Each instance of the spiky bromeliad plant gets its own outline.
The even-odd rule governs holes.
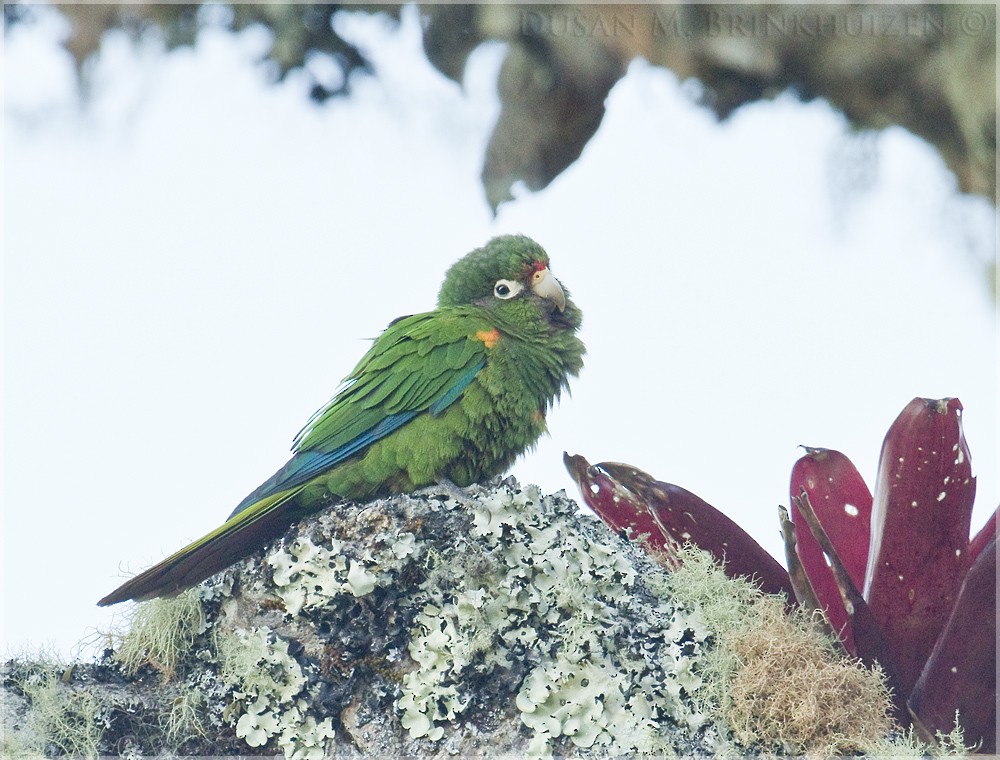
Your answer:
[[[898,722],[913,725],[924,736],[951,732],[957,719],[967,742],[988,753],[996,752],[996,512],[974,538],[969,536],[976,484],[961,421],[962,405],[958,399],[916,399],[908,404],[890,428],[883,443],[873,497],[854,465],[839,451],[809,448],[793,468],[791,479],[791,517],[781,508],[788,571],[733,521],[690,492],[621,463],[604,462],[591,466],[583,457],[565,455],[566,464],[587,502],[611,527],[645,546],[668,566],[680,560],[677,547],[689,542],[711,553],[731,576],[753,577],[767,593],[784,593],[792,604],[821,612],[848,654],[883,669],[893,692]]]

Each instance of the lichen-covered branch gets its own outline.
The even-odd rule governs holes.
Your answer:
[[[284,754],[288,758],[390,755],[591,755],[847,752],[919,749],[911,740],[893,734],[883,676],[839,655],[835,645],[807,621],[788,616],[783,597],[767,596],[746,581],[727,579],[705,554],[687,549],[681,567],[669,573],[561,494],[545,496],[510,479],[460,494],[445,488],[363,504],[338,504],[292,528],[282,540],[204,585],[179,596],[141,604],[98,662],[68,664],[16,659],[3,669],[4,755]],[[760,706],[783,705],[778,713]]]

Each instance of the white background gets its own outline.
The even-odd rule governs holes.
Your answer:
[[[638,60],[609,96],[607,116],[580,159],[540,194],[523,194],[491,218],[479,182],[483,151],[499,107],[494,88],[503,46],[488,44],[472,55],[462,88],[443,78],[425,61],[412,8],[400,29],[364,15],[341,17],[339,28],[375,59],[378,77],[357,79],[352,98],[314,106],[302,76],[272,87],[254,61],[268,46],[264,32],[204,32],[197,47],[162,56],[154,44],[136,51],[120,35],[107,37],[87,104],[80,106],[69,58],[56,45],[66,26],[47,14],[38,26],[13,28],[5,49],[4,217],[5,301],[4,644],[13,652],[48,646],[65,655],[112,625],[112,613],[93,604],[123,580],[219,524],[238,501],[285,461],[292,434],[329,397],[377,333],[394,317],[431,308],[447,265],[497,233],[524,232],[541,242],[585,315],[586,368],[550,419],[551,436],[514,466],[513,474],[548,491],[575,489],[561,462],[561,451],[627,462],[690,489],[734,517],[779,557],[776,504],[787,503],[788,476],[801,444],[841,449],[872,484],[881,440],[892,421],[913,396],[960,396],[979,489],[974,527],[998,504],[995,310],[980,265],[994,255],[996,212],[983,199],[958,196],[954,178],[927,144],[898,128],[859,138],[825,102],[800,103],[790,96],[743,108],[722,125],[692,101],[696,86]]]

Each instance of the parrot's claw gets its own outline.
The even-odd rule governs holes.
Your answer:
[[[464,502],[469,499],[469,495],[467,491],[459,486],[449,479],[443,477],[436,485],[425,488],[418,492],[431,496],[444,497],[446,500],[449,496],[459,502]]]

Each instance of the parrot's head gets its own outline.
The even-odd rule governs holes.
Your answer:
[[[549,256],[543,248],[531,239],[522,235],[504,235],[492,239],[484,246],[469,253],[450,267],[438,296],[438,307],[473,305],[489,310],[505,321],[546,320],[552,328],[575,331],[581,325],[581,312],[571,300],[568,292],[549,270]]]

